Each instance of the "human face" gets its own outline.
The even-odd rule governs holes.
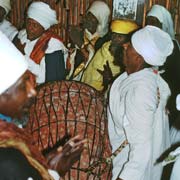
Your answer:
[[[161,29],[162,29],[162,23],[158,20],[159,19],[153,16],[147,16],[146,19],[146,25],[150,25],[155,26]]]
[[[142,57],[138,54],[131,44],[132,43],[127,43],[123,45],[124,49],[123,54],[123,62],[125,69],[125,71],[129,74],[135,73],[136,72],[142,69],[143,69],[143,65],[144,61]]]
[[[82,25],[83,29],[87,29],[91,34],[94,34],[96,32],[98,24],[98,20],[97,19],[92,13],[88,12],[89,13],[85,14],[84,18],[83,16]]]
[[[32,41],[33,40],[37,39],[38,38],[43,34],[45,30],[42,25],[33,19],[29,18],[27,18],[26,23],[27,38]]]
[[[1,95],[0,96],[0,112],[5,115],[7,115],[13,118],[19,118],[27,111],[28,111],[30,99],[34,97],[36,94],[36,92],[31,83],[29,79],[29,77],[26,73],[20,78],[19,78],[15,84],[11,86],[8,90]]]
[[[0,22],[2,22],[5,16],[6,12],[4,8],[0,6]]]
[[[113,32],[111,34],[111,44],[109,48],[110,51],[113,56],[114,56],[119,46],[122,46],[126,41],[127,43],[128,35],[121,34]]]

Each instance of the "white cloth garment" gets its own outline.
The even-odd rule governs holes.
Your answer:
[[[98,24],[98,25],[96,32],[100,35],[98,36],[102,37],[108,32],[109,24],[110,9],[106,3],[102,1],[94,1],[90,7],[87,11],[87,12],[91,12],[97,19],[99,23]]]
[[[30,58],[31,53],[35,45],[39,38],[35,40],[31,41],[27,39],[27,35],[26,30],[21,30],[18,36],[18,37],[21,41],[22,45],[23,44],[25,43],[24,53],[25,51],[25,57],[28,63],[28,68],[32,73],[36,75],[36,81],[39,85],[40,84],[45,82],[45,72],[46,74],[45,65],[45,57],[43,57],[40,63],[41,64],[37,64],[31,59]],[[48,47],[45,52],[45,54],[50,54],[56,51],[61,50],[62,50],[64,54],[64,58],[65,64],[68,56],[68,51],[64,45],[63,43],[58,40],[54,38],[51,38],[49,42]]]
[[[162,30],[166,32],[170,35],[172,39],[175,39],[175,35],[173,22],[170,12],[164,7],[160,5],[156,5],[158,4],[154,5],[153,5],[151,9],[148,13],[147,16],[152,16],[157,18],[162,24]]]
[[[1,94],[5,91],[17,81],[20,77],[27,69],[27,64],[24,58],[24,57],[4,34],[0,31],[0,83],[1,81],[0,88],[0,94]]]
[[[58,23],[57,18],[56,11],[52,9],[51,9],[49,5],[43,2],[33,2],[29,7],[27,12],[28,18],[30,18],[35,20],[41,24],[44,28],[46,30],[51,27],[51,26],[56,24]]]
[[[147,68],[129,75],[125,72],[116,79],[113,84],[110,91],[110,97],[108,111],[108,127],[110,140],[113,152],[120,146],[123,141],[127,139],[130,145],[126,146],[113,161],[113,175],[112,180],[115,180],[118,176],[124,180],[159,180],[162,172],[162,165],[153,165],[162,152],[170,146],[169,137],[169,132],[168,117],[165,110],[165,106],[170,93],[168,85],[159,75],[153,72],[152,68]],[[160,98],[158,98],[158,90],[160,94]]]
[[[174,46],[172,40],[169,35],[169,34],[156,27],[147,25],[149,26],[146,26],[142,29],[133,34],[132,39],[132,44],[136,51],[144,58],[145,62],[151,65],[156,66],[160,66],[164,64],[166,60],[167,56],[168,56],[172,53]]]
[[[4,19],[1,23],[0,21],[0,31],[4,33],[9,39],[11,42],[14,38],[18,33],[18,31],[16,27],[14,26],[8,21]]]
[[[0,0],[0,6],[4,8],[6,12],[6,16],[8,14],[11,9],[11,7],[10,0]]]

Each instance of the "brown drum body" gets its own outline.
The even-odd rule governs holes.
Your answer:
[[[111,170],[109,166],[106,171],[106,172],[101,175],[101,177],[96,176],[105,168],[103,164],[98,166],[95,170],[95,174],[89,174],[81,170],[84,168],[88,168],[91,164],[104,157],[108,157],[111,152],[107,131],[107,126],[106,111],[102,101],[96,90],[87,85],[83,84],[79,82],[71,81],[62,81],[58,82],[49,83],[39,87],[36,99],[33,105],[30,110],[30,116],[28,124],[26,129],[32,134],[35,141],[39,147],[42,151],[45,149],[52,147],[62,138],[67,135],[71,135],[71,137],[79,134],[83,137],[88,139],[89,141],[87,150],[83,151],[80,161],[78,161],[66,175],[65,179],[77,180],[96,179],[100,179],[105,180],[111,179]]]

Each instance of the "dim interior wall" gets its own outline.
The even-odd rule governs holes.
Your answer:
[[[83,14],[84,14],[88,7],[94,0],[61,0],[57,3],[55,2],[59,0],[43,0],[41,1],[49,3],[55,10],[56,10],[59,23],[59,24],[55,26],[51,29],[61,36],[60,37],[65,41],[63,42],[67,43],[68,41],[68,27],[71,25],[78,25],[81,20]],[[153,4],[159,4],[164,6],[168,8],[168,9],[171,13],[174,21],[175,30],[178,37],[180,36],[180,1],[178,0],[144,0],[145,2],[145,6],[143,7],[139,7],[140,11],[141,12],[137,13],[138,18],[139,18],[143,19],[142,24],[146,23],[145,22],[145,14],[150,8]],[[12,0],[12,10],[9,16],[10,19],[13,24],[19,29],[23,28],[25,21],[25,12],[29,3],[33,1],[31,0]],[[110,7],[112,11],[112,8],[113,0],[104,0]],[[33,0],[36,1],[38,0]]]

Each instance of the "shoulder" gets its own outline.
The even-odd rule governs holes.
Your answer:
[[[67,51],[67,49],[63,43],[63,42],[58,39],[52,37],[49,41],[47,51],[46,49],[46,53],[52,53],[56,51],[62,50],[63,52]]]

